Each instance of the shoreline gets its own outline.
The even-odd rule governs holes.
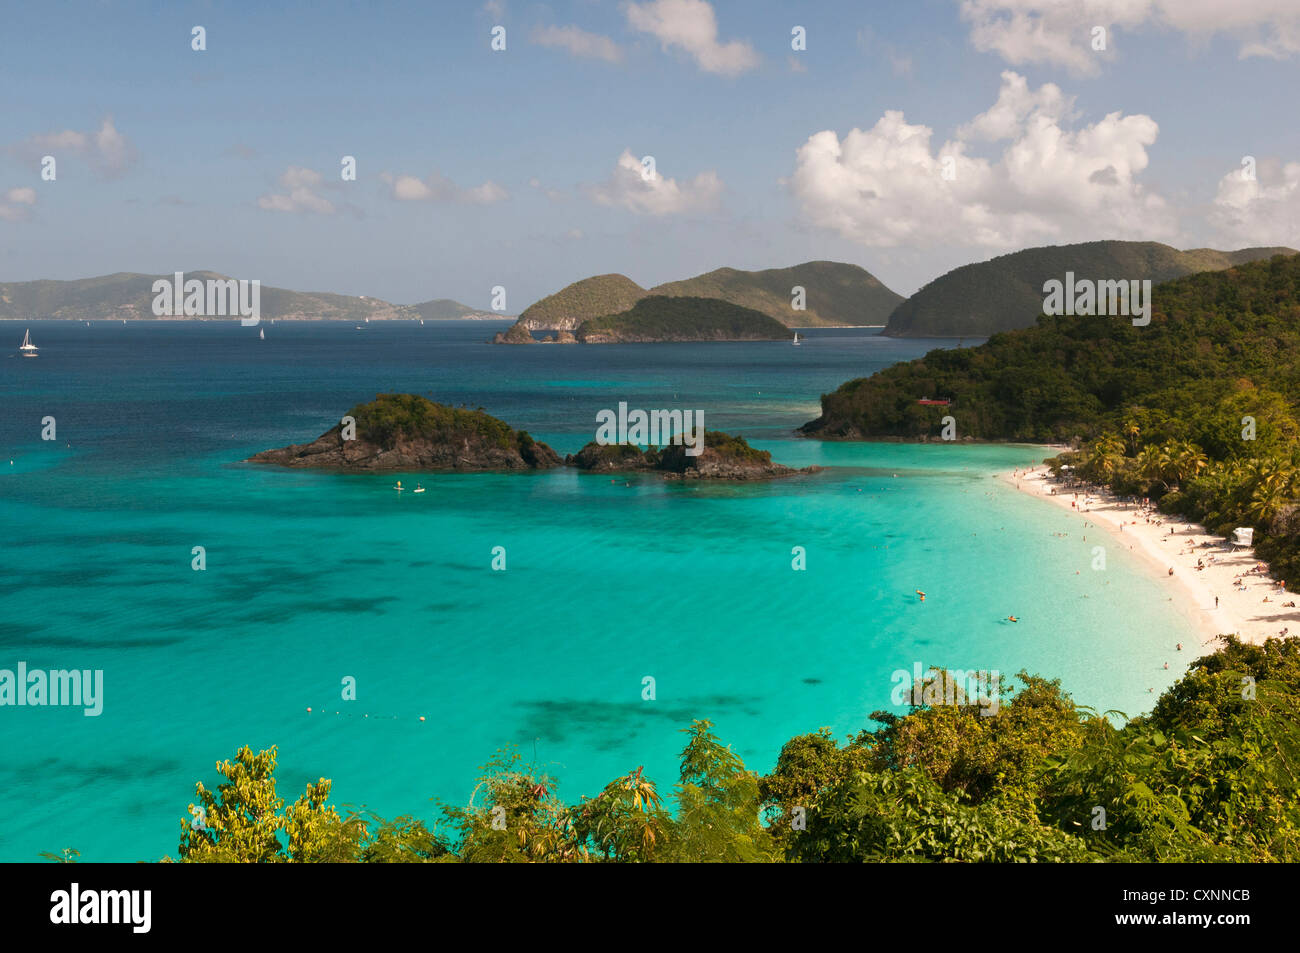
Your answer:
[[[1218,641],[1220,634],[1236,634],[1244,643],[1259,645],[1268,637],[1300,635],[1300,609],[1285,603],[1300,603],[1300,598],[1284,589],[1268,570],[1256,571],[1263,562],[1250,547],[1233,547],[1230,540],[1212,534],[1202,526],[1119,499],[1106,490],[1059,484],[1043,463],[1024,471],[997,474],[999,480],[1019,491],[1054,504],[1075,516],[1085,529],[1105,530],[1108,541],[1125,547],[1152,572],[1152,579],[1167,584],[1178,612],[1196,629],[1203,649]]]

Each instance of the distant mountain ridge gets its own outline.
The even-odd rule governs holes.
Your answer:
[[[1296,250],[1283,247],[1249,248],[1228,252],[1205,248],[1182,251],[1157,242],[1102,241],[1026,249],[977,263],[961,266],[931,281],[893,310],[883,335],[894,337],[987,337],[995,333],[1033,326],[1042,312],[1045,280],[1063,280],[1068,270],[1078,278],[1128,280],[1149,279],[1155,284],[1199,272],[1217,271],[1277,255],[1296,254]]]
[[[584,321],[630,310],[639,301],[648,296],[712,298],[767,315],[787,327],[883,325],[888,316],[903,299],[860,266],[827,261],[813,261],[790,267],[752,271],[722,268],[684,280],[670,282],[646,289],[622,274],[599,275],[580,280],[535,303],[521,313],[518,324],[528,330],[576,330]],[[797,310],[793,304],[795,287],[803,288],[803,310]]]
[[[154,300],[153,283],[159,279],[171,280],[174,275],[149,275],[137,273],[119,273],[91,278],[0,283],[0,319],[131,320],[155,319],[152,306]],[[260,293],[261,315],[264,319],[293,320],[409,320],[502,319],[511,315],[480,311],[449,299],[437,299],[413,305],[397,305],[375,297],[316,292],[302,292],[262,285]],[[208,271],[185,271],[185,279],[226,279],[225,275]],[[226,320],[222,318],[194,317],[188,320]]]

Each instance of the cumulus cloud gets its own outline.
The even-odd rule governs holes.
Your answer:
[[[1069,100],[1053,85],[1031,90],[1020,75],[1007,71],[995,105],[960,128],[956,137],[935,148],[930,127],[908,123],[901,111],[887,111],[871,129],[852,129],[842,138],[832,129],[814,134],[797,152],[796,169],[787,183],[809,222],[867,246],[959,245],[1008,250],[1035,244],[1108,238],[1169,239],[1177,235],[1176,219],[1163,199],[1135,181],[1148,162],[1147,150],[1157,138],[1158,126],[1149,116],[1113,113],[1083,128],[1068,129]],[[968,139],[1002,142],[1000,154],[988,159],[968,153]]]
[[[576,26],[549,26],[535,28],[530,37],[533,43],[550,48],[564,49],[574,57],[601,59],[614,64],[623,60],[623,50],[615,41],[603,35],[586,31]]]
[[[37,199],[36,191],[29,187],[16,187],[6,191],[0,201],[0,221],[16,222],[28,220],[31,214],[31,209],[35,206]]]
[[[1251,177],[1245,168],[1234,169],[1220,180],[1209,220],[1224,242],[1233,247],[1261,245],[1287,245],[1293,247],[1300,245],[1300,162],[1260,161]]]
[[[104,178],[116,178],[124,174],[137,160],[138,154],[130,140],[117,130],[112,116],[106,116],[98,129],[85,132],[70,129],[34,135],[9,149],[22,159],[35,165],[46,155],[53,155],[57,160],[69,154],[85,160]]]
[[[972,42],[978,50],[997,53],[1011,64],[1048,63],[1063,66],[1079,75],[1096,73],[1105,55],[1092,48],[1092,29],[1098,25],[1107,28],[1107,53],[1112,45],[1111,28],[1134,30],[1146,27],[1177,30],[1199,43],[1220,32],[1236,39],[1240,57],[1286,58],[1300,51],[1300,5],[1290,0],[1166,0],[960,0],[961,15],[970,25]]]
[[[389,188],[391,197],[399,201],[434,201],[476,204],[489,204],[507,199],[509,194],[503,187],[489,180],[477,186],[462,188],[449,179],[436,172],[422,180],[414,176],[402,174],[396,175],[384,171],[379,177]]]
[[[689,54],[703,71],[724,75],[736,75],[757,66],[761,58],[749,43],[737,40],[721,43],[718,38],[718,25],[713,7],[705,0],[650,0],[650,2],[627,4],[625,11],[629,26],[638,31],[648,33],[659,39],[663,49],[678,48]]]
[[[714,171],[702,172],[688,182],[679,183],[674,179],[665,178],[656,170],[652,175],[646,175],[641,160],[624,149],[609,179],[602,183],[586,187],[587,194],[599,204],[624,208],[634,212],[658,217],[696,210],[708,209],[716,206],[722,191],[722,182]]]
[[[258,206],[266,210],[293,213],[333,214],[336,210],[334,204],[317,193],[324,183],[324,177],[314,170],[297,166],[290,166],[278,181],[284,192],[264,194],[257,199]]]

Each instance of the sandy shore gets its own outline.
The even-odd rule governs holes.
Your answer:
[[[1258,644],[1271,635],[1300,636],[1300,609],[1285,603],[1300,603],[1300,598],[1288,592],[1267,572],[1251,572],[1262,563],[1252,549],[1238,548],[1234,553],[1231,541],[1213,535],[1201,526],[1115,499],[1109,493],[1066,487],[1057,483],[1046,466],[1001,475],[1001,479],[1020,490],[1053,503],[1075,514],[1081,530],[1103,529],[1113,544],[1122,545],[1151,567],[1152,575],[1167,585],[1177,608],[1198,630],[1204,647],[1215,640],[1219,634],[1235,633],[1244,641]]]

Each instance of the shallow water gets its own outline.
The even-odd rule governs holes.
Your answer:
[[[559,794],[571,800],[642,764],[666,791],[675,780],[683,727],[707,717],[754,769],[768,770],[788,737],[828,725],[840,736],[865,728],[872,710],[892,708],[893,672],[934,665],[1058,676],[1081,703],[1138,713],[1181,672],[1170,649],[1189,632],[1156,583],[1118,549],[1099,573],[1076,517],[1001,485],[992,474],[1042,459],[1039,447],[822,443],[794,438],[792,428],[817,414],[817,396],[847,379],[955,342],[889,340],[863,330],[812,329],[801,349],[782,344],[492,347],[483,343],[502,323],[419,325],[268,324],[266,342],[234,324],[30,325],[40,359],[1,358],[0,574],[10,595],[0,629],[0,667],[103,669],[104,710],[97,718],[71,708],[0,707],[0,860],[25,860],[72,845],[88,860],[136,860],[173,854],[195,781],[214,782],[213,764],[243,746],[279,745],[281,794],[292,800],[308,779],[333,778],[335,801],[432,818],[434,797],[463,803],[487,757],[509,743],[560,779]],[[427,494],[392,493],[393,478],[281,470],[239,463],[255,450],[314,438],[354,404],[383,391],[409,391],[485,409],[567,453],[591,439],[602,407],[702,408],[709,426],[743,434],[784,464],[827,466],[823,473],[752,486],[686,485],[555,471],[538,474],[419,475]],[[57,418],[57,441],[39,440],[43,416]],[[341,701],[343,677],[355,677],[357,701]],[[206,548],[206,571],[191,570],[193,546]],[[807,570],[792,570],[792,548],[804,547]],[[496,546],[506,548],[506,571],[490,568]]]

